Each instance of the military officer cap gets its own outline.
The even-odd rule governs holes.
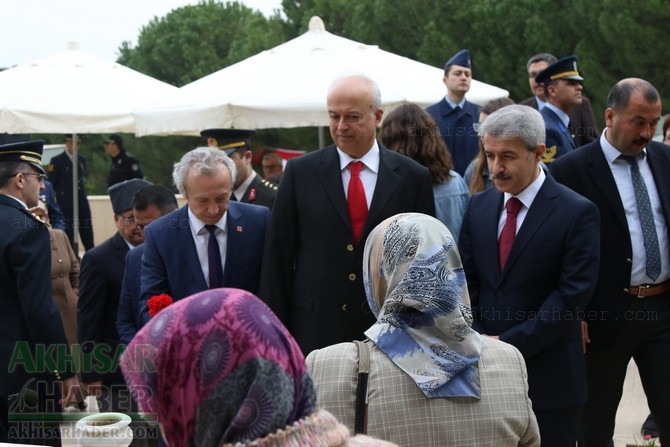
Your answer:
[[[449,59],[445,64],[444,69],[452,65],[456,65],[468,68],[472,68],[471,58],[468,50],[464,49],[458,52]]]
[[[118,215],[133,208],[136,193],[145,187],[153,185],[149,182],[141,179],[131,179],[113,185],[107,189],[112,204],[113,212]]]
[[[556,80],[562,79],[579,81],[583,83],[584,79],[579,73],[577,67],[577,56],[571,55],[558,60],[546,68],[536,76],[535,81],[542,84]]]
[[[222,150],[228,155],[243,147],[251,148],[250,137],[257,132],[255,130],[239,129],[207,129],[202,131],[201,132],[201,136],[214,139],[218,148]]]
[[[121,149],[123,149],[123,142],[122,138],[118,135],[116,134],[112,134],[106,139],[105,143],[113,143],[119,147]]]
[[[34,141],[23,142],[0,145],[0,162],[25,162],[29,164],[40,172],[46,175],[46,173],[42,165],[42,158],[44,141],[38,140]]]

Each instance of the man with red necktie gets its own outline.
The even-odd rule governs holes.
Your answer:
[[[387,217],[404,212],[420,212],[435,216],[431,178],[427,169],[407,157],[392,152],[376,141],[376,128],[382,117],[381,96],[376,82],[360,75],[342,77],[332,84],[327,97],[331,136],[335,144],[288,161],[273,209],[266,245],[261,283],[261,296],[291,331],[304,353],[336,343],[364,338],[363,332],[376,321],[367,304],[362,281],[362,259],[366,236],[375,226]]]
[[[480,132],[492,179],[495,187],[472,197],[463,222],[459,244],[470,293],[474,320],[473,327],[481,333],[514,345],[521,351],[527,364],[529,393],[538,422],[543,446],[574,447],[577,438],[579,409],[586,399],[586,385],[581,328],[582,313],[594,290],[599,258],[599,212],[595,205],[547,176],[539,165],[545,150],[545,124],[539,112],[527,106],[512,105],[493,112],[482,125]]]

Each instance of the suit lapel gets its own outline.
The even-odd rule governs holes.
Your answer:
[[[501,277],[502,281],[514,265],[531,239],[542,226],[547,219],[554,211],[556,206],[553,200],[557,197],[557,183],[548,175],[533,201],[515,238],[504,268]]]
[[[617,186],[608,163],[602,151],[599,141],[597,141],[589,148],[590,152],[588,159],[590,173],[596,186],[601,192],[606,201],[610,206],[618,222],[627,234],[629,231],[624,209]]]
[[[380,159],[379,170],[373,196],[370,204],[368,213],[361,237],[361,240],[365,240],[366,235],[372,230],[373,223],[383,220],[381,215],[387,207],[387,203],[394,194],[402,178],[397,173],[398,166],[397,162],[387,155],[389,150],[379,143]]]
[[[647,148],[647,153],[649,165],[652,172],[659,196],[664,217],[666,222],[666,226],[670,229],[670,184],[665,176],[670,172],[670,160],[669,158],[670,150],[652,143]]]
[[[223,283],[226,284],[230,284],[234,271],[235,264],[232,260],[235,259],[235,253],[240,253],[244,250],[242,238],[240,237],[244,229],[244,222],[243,217],[239,209],[239,204],[231,202],[227,212],[226,224],[227,228],[226,243],[226,256],[224,268]]]
[[[321,159],[317,161],[316,174],[333,206],[345,225],[351,230],[351,225],[342,179],[337,151],[334,144],[326,148],[322,149]],[[315,203],[314,206],[320,206]]]
[[[483,202],[478,206],[482,217],[476,225],[477,230],[482,236],[482,244],[485,249],[484,252],[490,254],[481,258],[485,264],[482,269],[484,271],[496,272],[500,273],[500,269],[498,251],[498,225],[503,207],[504,195],[494,188],[482,193]]]
[[[187,264],[192,276],[199,285],[199,289],[204,290],[209,288],[204,276],[197,253],[195,246],[195,242],[192,235],[188,214],[188,205],[184,205],[179,211],[177,218],[179,223],[177,224],[176,229],[179,233],[175,238],[179,248],[178,253],[184,257],[178,260],[173,260],[176,264],[182,265]]]

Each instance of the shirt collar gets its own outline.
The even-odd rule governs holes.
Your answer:
[[[554,112],[559,118],[566,128],[568,127],[569,121],[570,120],[568,114],[561,110],[559,108],[548,102],[546,104],[545,102],[545,107]]]
[[[512,197],[516,197],[527,209],[529,209],[543,184],[546,178],[544,171],[541,166],[538,165],[539,173],[538,177],[529,185],[525,189],[515,196],[509,193],[504,193],[504,200],[506,205],[508,200]]]
[[[604,155],[609,164],[611,165],[623,154],[609,142],[606,137],[606,133],[608,129],[606,128],[602,133],[599,141]],[[641,153],[641,157],[646,157],[646,146]]]
[[[380,159],[380,153],[378,143],[376,138],[370,150],[362,157],[358,159],[355,159],[345,153],[338,147],[337,150],[339,156],[340,166],[340,170],[342,171],[347,168],[350,162],[355,161],[361,161],[369,169],[375,173],[378,173],[379,169]]]
[[[252,172],[243,183],[242,182],[234,192],[235,196],[239,200],[241,200],[249,186],[256,176],[256,172],[252,170]]]
[[[463,109],[466,101],[465,97],[461,102],[457,103],[455,103],[452,101],[445,95],[445,99],[447,103],[451,106],[452,109],[456,109],[454,108],[459,107],[462,109]]]
[[[190,227],[195,235],[205,234],[208,231],[204,228],[206,224],[196,217],[188,206],[187,206],[189,222]],[[222,217],[215,225],[225,233],[226,232],[227,214],[227,210]]]

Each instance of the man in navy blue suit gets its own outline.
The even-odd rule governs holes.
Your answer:
[[[599,252],[599,212],[595,205],[545,174],[539,163],[545,150],[544,122],[539,112],[527,106],[511,105],[491,114],[480,129],[489,169],[495,187],[472,197],[464,219],[459,245],[470,292],[474,320],[473,327],[481,333],[514,345],[523,354],[528,370],[529,393],[538,422],[543,446],[574,447],[577,438],[579,409],[586,399],[586,382],[581,329],[582,314],[592,295],[598,270]]]
[[[469,164],[475,157],[479,149],[479,140],[473,124],[479,121],[479,106],[470,102],[465,99],[465,94],[469,91],[472,78],[472,65],[469,51],[465,49],[460,51],[447,61],[444,68],[443,82],[447,89],[447,94],[441,101],[426,108],[427,112],[434,118],[439,128],[440,133],[452,155],[455,170],[463,176]]]
[[[236,172],[235,164],[221,149],[208,147],[199,147],[185,154],[175,166],[173,173],[174,183],[186,199],[187,205],[154,221],[145,228],[145,245],[142,260],[141,287],[141,305],[144,321],[148,320],[147,303],[151,297],[161,294],[167,294],[177,300],[207,289],[221,287],[235,287],[258,294],[263,251],[270,210],[266,207],[237,202],[230,200]]]
[[[546,140],[545,139],[546,150],[542,160],[545,164],[552,163],[555,159],[575,149],[576,145],[572,134],[569,113],[574,107],[582,103],[583,78],[577,70],[576,56],[568,56],[557,61],[550,65],[536,76],[536,83],[542,84],[545,92],[546,105],[540,111],[545,122]]]
[[[662,110],[661,97],[656,88],[647,81],[633,78],[619,81],[609,92],[605,114],[606,129],[599,139],[561,158],[549,167],[555,179],[595,203],[602,215],[600,235],[601,259],[596,289],[585,318],[586,361],[588,382],[588,400],[582,414],[583,445],[589,447],[607,446],[612,440],[617,409],[620,401],[627,368],[631,358],[635,360],[651,411],[657,423],[662,445],[670,442],[670,317],[670,184],[667,177],[670,172],[670,152],[667,146],[652,141]],[[648,199],[638,202],[638,195],[644,190]],[[657,263],[654,271],[651,259]]]

